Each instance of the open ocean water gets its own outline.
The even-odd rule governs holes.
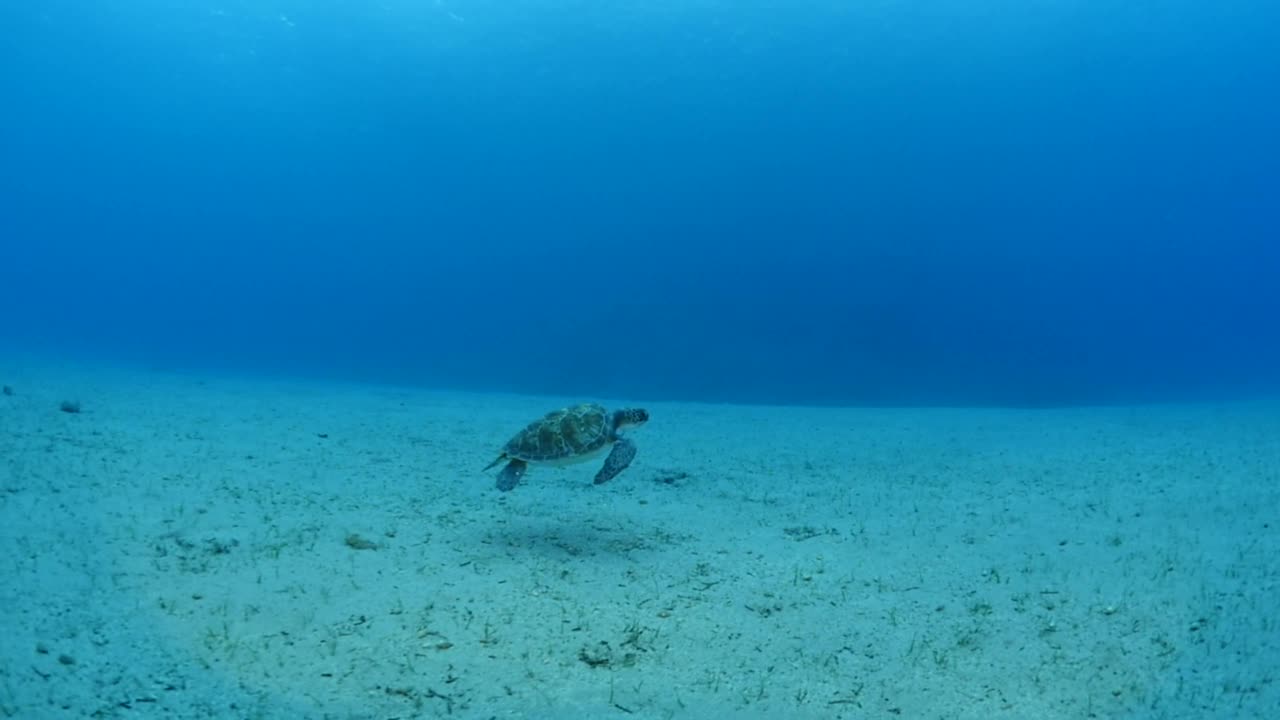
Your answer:
[[[1069,1],[755,2],[41,0],[0,5],[0,601],[0,718],[1280,718],[1280,169],[1280,3]],[[606,410],[539,427],[503,446],[547,412],[591,401]],[[531,464],[515,488],[495,478],[511,459]],[[614,427],[615,409],[643,408],[644,427]]]

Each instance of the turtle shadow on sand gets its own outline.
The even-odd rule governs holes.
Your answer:
[[[531,519],[527,522],[514,523],[500,530],[493,531],[489,538],[507,547],[550,557],[585,557],[614,556],[625,558],[637,551],[656,549],[660,539],[649,533],[638,532],[628,528],[556,523],[545,519]]]

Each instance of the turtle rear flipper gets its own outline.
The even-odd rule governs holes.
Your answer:
[[[594,479],[594,484],[599,485],[611,480],[624,470],[633,460],[637,452],[636,445],[626,438],[619,438],[614,444],[610,453]]]
[[[497,478],[496,487],[502,491],[510,491],[516,487],[528,466],[525,461],[517,459],[512,459],[503,469],[499,474]]]

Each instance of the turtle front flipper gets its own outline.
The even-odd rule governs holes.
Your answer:
[[[599,485],[611,480],[624,470],[633,460],[637,452],[636,446],[629,439],[619,438],[614,444],[602,467],[594,478],[594,484]]]
[[[497,479],[496,486],[500,491],[510,491],[516,487],[528,466],[525,461],[517,459],[512,459],[503,469],[499,474]]]

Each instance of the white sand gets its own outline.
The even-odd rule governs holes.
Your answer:
[[[12,358],[0,362],[0,380],[16,392],[0,398],[0,576],[4,612],[0,650],[0,717],[473,718],[953,718],[1280,717],[1280,516],[1280,404],[1027,411],[963,410],[832,410],[647,403],[654,420],[633,435],[641,451],[633,467],[607,486],[591,485],[595,466],[532,470],[514,493],[500,494],[482,469],[505,438],[529,419],[570,399],[463,395],[361,386],[54,368]],[[58,412],[63,398],[79,398],[82,414]],[[349,547],[350,533],[377,544],[373,550]]]

